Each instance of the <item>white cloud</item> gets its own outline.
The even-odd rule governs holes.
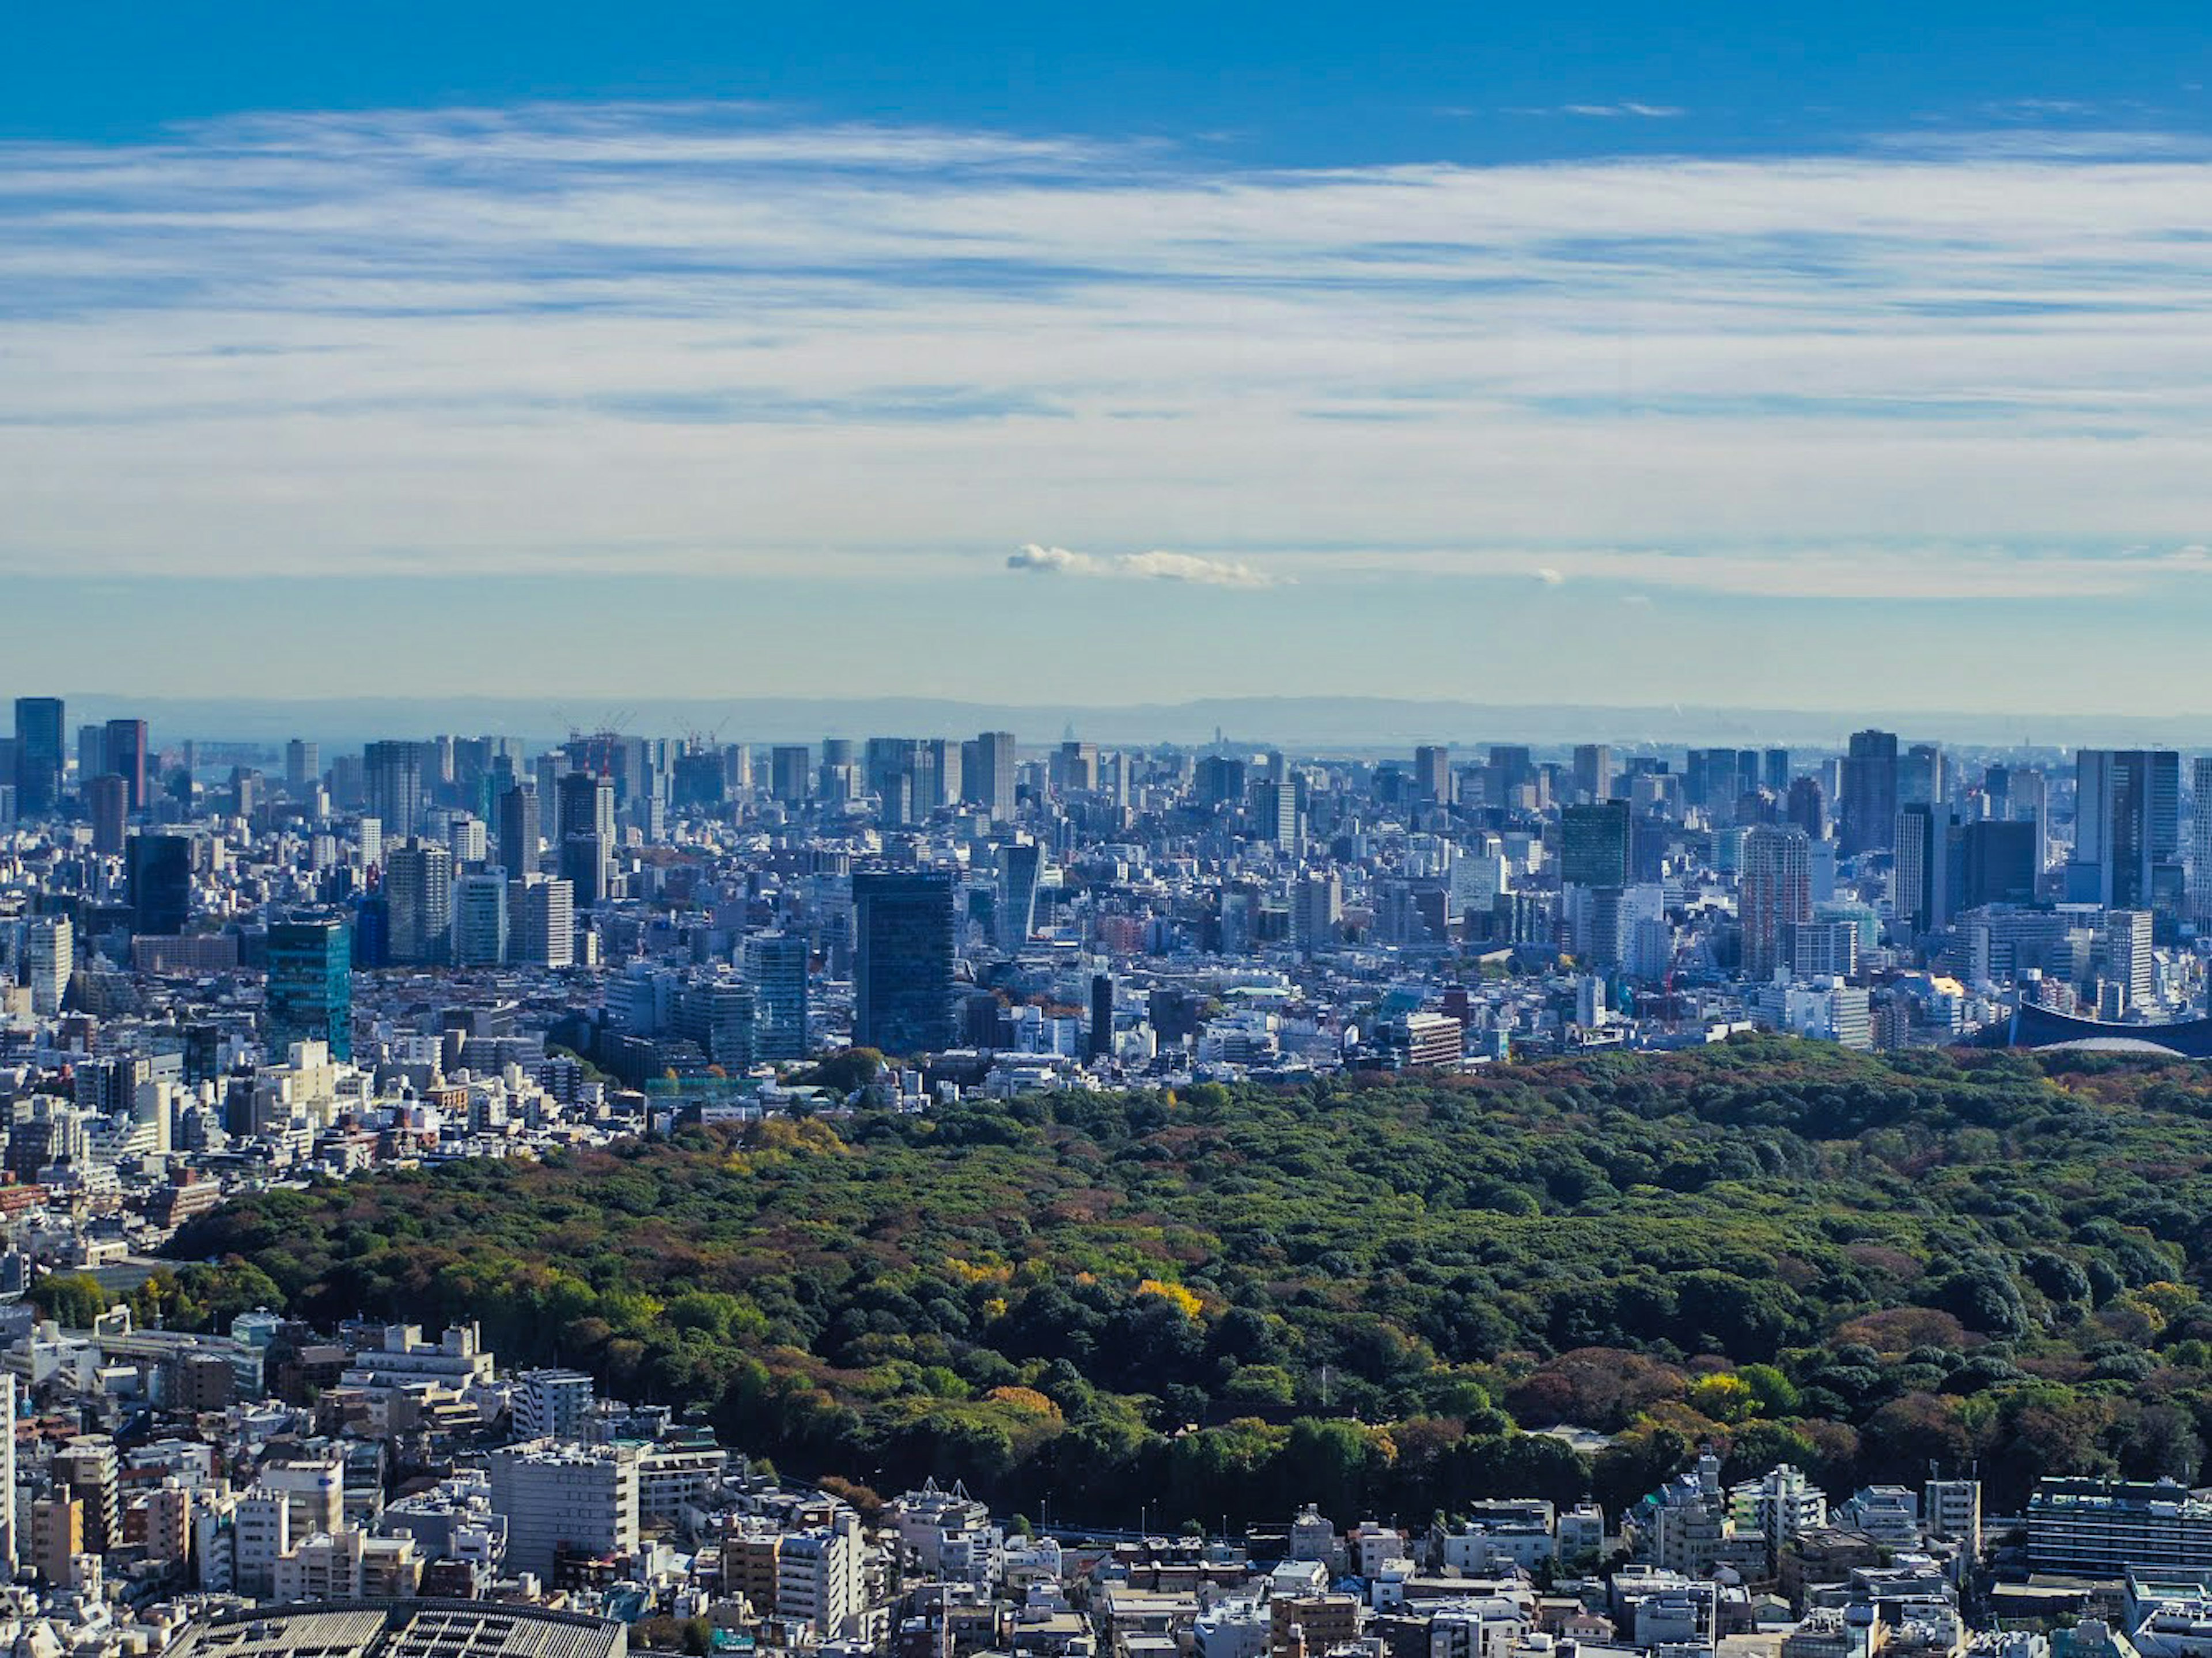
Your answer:
[[[1573,116],[1602,118],[1670,118],[1681,117],[1686,112],[1680,107],[1631,101],[1607,104],[1570,103],[1559,106],[1558,112]]]
[[[617,107],[267,118],[205,126],[142,146],[0,145],[0,573],[318,574],[397,570],[976,574],[975,553],[1053,523],[1086,544],[1191,550],[1097,556],[1063,572],[1233,586],[1431,573],[1784,596],[1996,598],[2149,592],[2194,580],[2204,560],[2100,549],[2186,547],[2207,538],[2201,483],[2212,452],[2212,158],[2179,145],[2090,161],[2014,132],[2001,152],[1949,133],[1936,150],[1727,161],[1647,158],[1539,166],[1231,170],[1152,147],[878,127],[806,127],[774,112]]]
[[[1010,570],[1037,574],[1164,581],[1221,587],[1255,589],[1278,585],[1279,579],[1239,560],[1218,559],[1162,550],[1102,556],[1027,543],[1006,559]]]
[[[1542,585],[1557,586],[1563,584],[1565,579],[1562,573],[1557,568],[1549,567],[1539,567],[1533,573],[1536,580]]]

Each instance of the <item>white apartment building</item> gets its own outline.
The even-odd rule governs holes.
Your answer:
[[[491,1456],[491,1504],[507,1522],[507,1569],[550,1577],[563,1548],[592,1558],[635,1551],[640,1540],[639,1450],[634,1446],[588,1447],[544,1439],[502,1448]]]

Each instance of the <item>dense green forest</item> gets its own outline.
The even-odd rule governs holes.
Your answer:
[[[1533,1491],[1627,1503],[1712,1442],[1735,1479],[1792,1459],[1832,1491],[1979,1464],[2000,1512],[2046,1471],[2195,1474],[2212,1406],[2212,1074],[2115,1057],[1947,1053],[1884,1059],[1764,1038],[1677,1055],[1608,1055],[1498,1069],[1465,1078],[1361,1077],[1297,1087],[1037,1096],[906,1116],[773,1121],[537,1163],[477,1162],[260,1194],[191,1224],[174,1253],[270,1279],[299,1315],[477,1320],[502,1360],[580,1364],[620,1395],[701,1406],[736,1447],[882,1489],[954,1473],[1008,1506],[1076,1522],[1272,1515],[1309,1497],[1340,1517],[1424,1515],[1477,1495]],[[1533,1430],[1563,1422],[1615,1436],[1593,1460]]]

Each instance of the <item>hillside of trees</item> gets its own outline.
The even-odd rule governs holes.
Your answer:
[[[299,1315],[477,1321],[503,1362],[577,1364],[618,1395],[699,1407],[735,1447],[880,1489],[954,1474],[1008,1507],[1080,1522],[1261,1517],[1311,1497],[1336,1515],[1422,1515],[1475,1495],[1532,1492],[1627,1503],[1714,1442],[1734,1479],[1790,1459],[1835,1491],[1978,1462],[2002,1513],[2044,1472],[2195,1474],[2212,1419],[2212,1072],[2110,1056],[1925,1053],[1890,1060],[1765,1038],[1678,1055],[1608,1055],[1499,1069],[1464,1078],[1363,1077],[1297,1088],[1038,1096],[907,1116],[776,1121],[538,1163],[477,1162],[256,1195],[191,1224],[173,1251],[231,1288],[268,1279]],[[1594,1459],[1534,1430],[1565,1422],[1614,1436]]]

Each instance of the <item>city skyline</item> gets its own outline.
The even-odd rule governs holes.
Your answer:
[[[1855,24],[1883,73],[1856,61],[1842,26],[1792,41],[1820,84],[1763,84],[1752,66],[1786,45],[1778,26],[1730,9],[1693,62],[1631,9],[1594,10],[1583,27],[1429,19],[1348,60],[1310,19],[1260,41],[1225,26],[1109,52],[1080,96],[1074,39],[948,19],[936,41],[866,8],[842,57],[788,19],[750,39],[647,21],[595,68],[557,26],[515,43],[459,23],[449,57],[410,65],[388,48],[308,66],[317,40],[233,21],[88,57],[39,24],[0,133],[0,574],[40,613],[97,614],[137,694],[561,691],[582,639],[605,637],[641,695],[880,693],[1148,700],[1169,666],[1179,694],[1370,692],[1594,701],[1746,701],[1778,687],[1843,710],[1875,684],[1943,665],[1947,708],[2113,712],[2196,700],[2161,665],[2212,620],[2212,527],[2203,509],[2203,203],[2212,191],[2203,43],[2177,32],[2011,27],[1978,10],[1949,33],[1884,11]],[[76,643],[51,629],[14,653],[27,681],[64,681]],[[2141,643],[2122,658],[2072,648],[2083,629],[2114,626]],[[342,616],[364,647],[339,653],[301,616]],[[164,46],[209,74],[167,92]],[[834,650],[856,631],[906,648]],[[251,648],[179,650],[203,632]]]

